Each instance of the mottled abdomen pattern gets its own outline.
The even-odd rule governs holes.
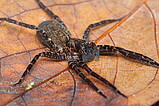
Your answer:
[[[37,34],[38,38],[42,44],[49,48],[51,50],[55,50],[60,51],[62,52],[66,46],[66,44],[70,39],[71,34],[65,26],[58,22],[51,20],[47,20],[49,21],[45,21],[40,24],[39,25],[38,27],[44,31],[37,31]]]

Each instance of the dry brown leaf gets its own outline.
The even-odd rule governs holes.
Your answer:
[[[32,70],[30,75],[27,76],[21,87],[15,87],[13,88],[9,85],[16,83],[19,79],[27,66],[31,60],[36,54],[46,50],[38,48],[44,47],[38,42],[36,35],[36,31],[25,28],[5,22],[0,22],[0,99],[0,105],[8,104],[11,105],[59,105],[80,105],[84,106],[89,105],[138,105],[151,105],[159,100],[159,78],[158,69],[153,67],[144,65],[121,57],[116,57],[110,56],[100,57],[99,61],[95,61],[88,63],[92,70],[104,77],[116,86],[123,93],[128,96],[128,100],[120,96],[115,95],[109,88],[99,81],[89,76],[89,77],[109,98],[105,99],[92,90],[88,85],[73,72],[73,76],[67,71],[63,72],[62,74],[57,74],[63,71],[67,66],[67,62],[54,62],[47,59],[39,59]],[[82,38],[83,32],[89,24],[97,22],[101,20],[113,18],[119,18],[130,13],[137,5],[138,9],[130,17],[114,30],[97,43],[100,44],[108,44],[123,47],[146,55],[157,61],[158,61],[158,37],[159,13],[158,0],[148,0],[147,3],[139,5],[144,1],[140,0],[67,0],[42,0],[43,3],[62,19],[72,33],[73,37]],[[0,0],[0,17],[9,17],[24,22],[35,25],[37,25],[43,21],[51,19],[37,4],[34,0]],[[92,31],[90,37],[91,41],[94,41],[107,30],[115,24],[111,24]],[[36,85],[51,76],[55,78],[33,89],[26,92],[25,88],[32,84]]]

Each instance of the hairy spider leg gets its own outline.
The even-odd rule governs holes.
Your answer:
[[[126,98],[128,97],[126,96],[122,93],[113,85],[108,81],[96,73],[91,70],[87,65],[88,64],[83,63],[85,62],[81,62],[79,63],[79,67],[80,67],[86,70],[88,73],[89,74],[101,81],[110,87],[116,92]]]
[[[39,58],[40,57],[46,57],[59,60],[65,60],[66,58],[67,57],[63,54],[61,54],[50,52],[44,52],[40,53],[35,56],[27,67],[25,71],[18,82],[17,83],[12,86],[14,86],[18,85],[22,83],[25,77],[30,71],[33,66]]]
[[[48,14],[53,18],[66,27],[66,26],[62,20],[60,19],[61,18],[56,15],[49,9],[39,0],[36,0],[36,1],[41,8]]]
[[[10,18],[0,18],[0,20],[4,21],[18,25],[22,26],[26,28],[33,29],[40,31],[43,31],[38,27],[37,27],[34,25],[27,24],[23,22],[20,22]]]
[[[69,61],[68,63],[71,69],[73,70],[85,81],[99,94],[105,98],[107,98],[107,96],[106,96],[94,85],[92,81],[87,78],[79,69],[76,62],[72,61]]]
[[[152,59],[142,54],[133,52],[134,51],[130,51],[120,47],[118,47],[107,45],[96,45],[99,47],[100,55],[107,55],[111,54],[109,55],[118,54],[119,53],[128,58],[132,59],[141,63],[145,64],[159,68],[159,63],[158,63]]]
[[[91,29],[97,27],[101,25],[106,25],[114,22],[119,21],[125,17],[123,17],[118,19],[113,19],[103,20],[99,22],[92,24],[89,25],[84,32],[83,39],[83,40],[88,41],[89,40],[88,37]]]

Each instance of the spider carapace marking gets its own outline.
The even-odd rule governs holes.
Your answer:
[[[27,67],[20,79],[14,86],[21,84],[27,74],[28,74],[35,63],[39,58],[40,57],[45,57],[59,60],[64,61],[64,60],[68,61],[68,64],[70,68],[74,71],[85,81],[98,93],[105,98],[107,98],[107,96],[100,91],[93,83],[93,82],[84,75],[80,70],[80,68],[84,69],[85,70],[91,75],[101,81],[107,85],[116,93],[123,96],[123,97],[127,97],[122,93],[112,84],[108,81],[96,73],[91,70],[87,65],[86,63],[93,60],[95,57],[97,60],[100,55],[108,55],[121,54],[126,57],[148,65],[150,65],[158,68],[159,64],[155,61],[148,57],[141,54],[130,51],[120,47],[118,47],[107,45],[97,45],[92,42],[89,42],[88,36],[91,29],[98,26],[103,25],[105,25],[114,22],[119,21],[123,18],[105,20],[92,24],[89,25],[84,32],[83,39],[79,39],[73,38],[72,39],[71,34],[62,20],[45,6],[40,0],[36,0],[37,4],[46,12],[53,18],[56,20],[51,20],[42,22],[39,26],[32,25],[21,22],[19,22],[13,19],[7,18],[0,18],[0,20],[15,24],[31,29],[37,30],[37,34],[38,38],[43,45],[50,49],[50,52],[43,52],[38,54],[33,58],[31,62]]]

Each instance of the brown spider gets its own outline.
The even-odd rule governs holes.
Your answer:
[[[88,79],[80,70],[79,68],[82,68],[88,72],[89,74],[98,79],[110,87],[114,91],[124,97],[128,97],[122,93],[113,85],[105,79],[96,73],[91,70],[87,65],[86,63],[91,61],[95,58],[98,59],[99,55],[108,55],[121,54],[126,57],[137,61],[142,63],[156,67],[159,67],[159,64],[155,61],[148,57],[141,54],[130,51],[120,47],[118,47],[107,45],[97,45],[93,42],[89,42],[88,38],[91,28],[93,28],[101,25],[105,25],[114,22],[119,21],[123,18],[105,20],[92,24],[90,24],[87,28],[84,33],[83,39],[71,38],[71,34],[62,20],[45,6],[40,0],[36,0],[36,1],[41,8],[48,13],[51,17],[55,19],[57,21],[50,20],[42,22],[38,27],[36,26],[17,21],[9,18],[0,18],[0,20],[15,24],[31,29],[36,29],[38,38],[43,45],[50,49],[50,52],[43,52],[36,55],[28,66],[18,82],[12,86],[15,86],[21,84],[27,74],[28,74],[35,63],[39,58],[40,57],[46,57],[62,61],[67,60],[68,62],[69,67],[74,71],[85,81],[98,93],[105,98],[107,98],[93,83],[93,82]]]

